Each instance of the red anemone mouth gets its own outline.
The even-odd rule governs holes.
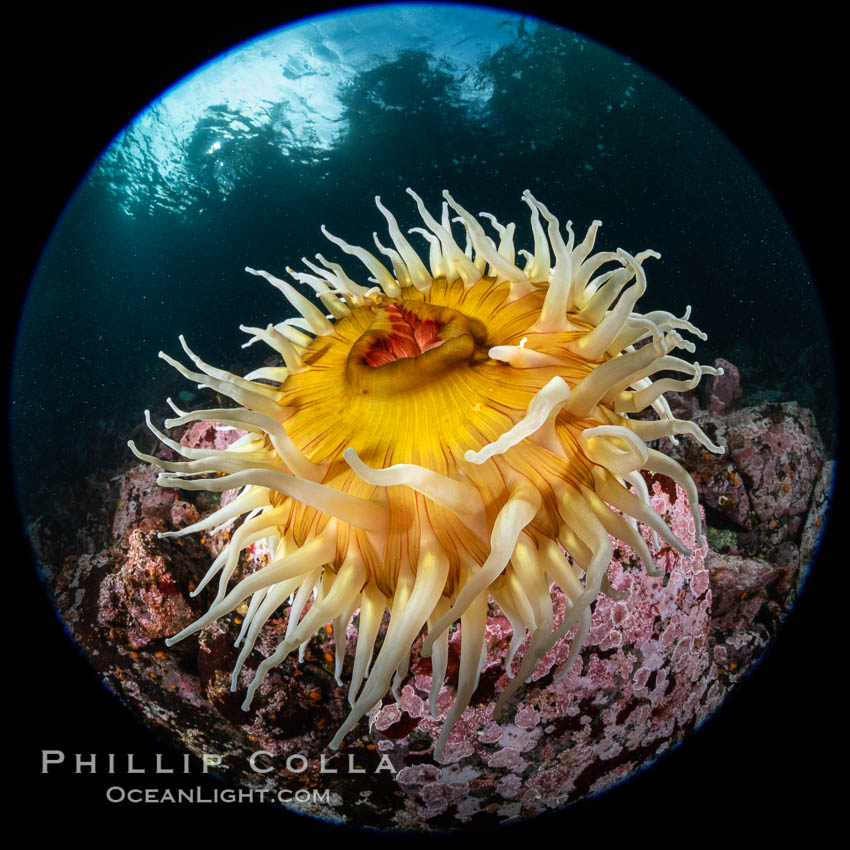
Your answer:
[[[369,366],[374,368],[406,358],[414,358],[443,344],[446,341],[438,337],[443,327],[442,323],[430,318],[422,318],[400,305],[390,304],[383,309],[391,324],[391,332],[382,338],[374,340],[371,347],[364,357],[364,362]]]

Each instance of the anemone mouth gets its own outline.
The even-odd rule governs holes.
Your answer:
[[[364,359],[368,366],[377,368],[384,364],[404,359],[417,357],[426,352],[438,347],[446,341],[439,336],[446,324],[438,319],[419,316],[409,303],[389,303],[383,310],[391,324],[391,331],[382,339],[374,339],[371,348],[366,353]]]
[[[481,321],[449,307],[402,299],[397,299],[374,308],[374,318],[368,327],[353,344],[347,359],[345,372],[348,383],[359,392],[365,394],[392,395],[421,386],[462,365],[487,359],[486,330]]]

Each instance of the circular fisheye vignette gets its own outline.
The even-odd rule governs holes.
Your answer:
[[[320,277],[320,280],[324,280],[325,285],[334,284],[338,291],[331,294],[332,298],[327,296],[323,299],[320,296],[319,302],[330,311],[333,318],[323,317],[326,322],[344,322],[345,319],[349,319],[351,315],[335,316],[331,307],[327,307],[327,304],[325,304],[326,299],[334,302],[339,301],[346,310],[366,309],[375,312],[383,311],[381,315],[390,324],[388,329],[384,329],[385,335],[375,338],[374,335],[367,335],[367,331],[360,335],[355,342],[359,342],[364,349],[362,376],[367,385],[367,391],[362,394],[371,396],[380,396],[381,393],[368,383],[374,383],[381,387],[386,383],[390,389],[390,395],[396,384],[404,385],[406,383],[424,383],[427,379],[436,378],[436,379],[442,378],[442,372],[452,372],[463,367],[478,354],[481,347],[481,339],[476,337],[476,326],[469,327],[469,317],[461,311],[455,311],[460,313],[459,317],[448,311],[456,309],[447,304],[440,304],[441,312],[439,318],[434,318],[433,315],[425,315],[425,316],[419,315],[406,302],[404,298],[399,297],[403,293],[394,294],[393,284],[400,290],[412,287],[417,293],[427,293],[430,296],[435,282],[439,282],[440,275],[435,273],[435,262],[437,271],[448,264],[445,253],[440,256],[433,263],[430,255],[424,259],[421,257],[418,258],[424,269],[426,261],[431,267],[425,269],[425,276],[418,280],[419,286],[414,282],[411,266],[416,267],[416,270],[420,269],[411,253],[406,259],[404,253],[410,244],[397,241],[392,229],[392,224],[389,215],[384,214],[388,225],[388,239],[394,244],[396,253],[403,261],[397,266],[392,262],[393,258],[389,255],[391,261],[385,265],[385,270],[392,279],[384,278],[384,286],[381,285],[383,274],[376,272],[370,264],[366,264],[367,272],[372,272],[374,275],[376,275],[377,285],[370,288],[377,288],[380,291],[371,293],[369,296],[364,293],[359,293],[341,278],[328,281],[326,277]],[[544,283],[548,286],[547,293],[551,289],[551,280],[533,280],[530,276],[533,272],[525,273],[534,268],[534,260],[537,259],[537,246],[534,245],[535,253],[531,257],[530,264],[526,264],[521,270],[519,264],[510,263],[501,253],[493,251],[493,246],[489,245],[485,239],[481,239],[476,228],[482,226],[482,222],[476,217],[466,212],[466,210],[454,201],[454,198],[450,195],[446,199],[451,208],[463,221],[461,227],[467,231],[472,244],[472,250],[471,250],[471,256],[467,258],[470,267],[475,267],[476,272],[474,272],[468,266],[466,281],[461,273],[458,279],[462,280],[465,292],[467,288],[472,290],[481,280],[493,279],[491,287],[507,286],[508,292],[505,299],[508,305],[534,294],[540,295]],[[613,447],[611,451],[619,454],[627,454],[634,449],[634,446],[638,444],[634,439],[632,443],[624,442],[627,436],[624,432],[604,432],[584,433],[598,427],[609,428],[610,427],[623,427],[628,429],[628,426],[612,426],[611,424],[601,425],[597,423],[588,428],[582,428],[580,436],[573,438],[580,445],[582,453],[589,460],[589,465],[593,467],[601,467],[614,474],[625,474],[616,472],[611,469],[610,465],[607,466],[603,463],[599,459],[604,455],[604,448],[610,442]],[[548,398],[540,395],[548,384],[542,385],[532,396],[526,406],[526,414],[515,424],[501,433],[495,434],[493,439],[484,446],[466,449],[463,460],[464,463],[475,463],[475,459],[468,460],[466,454],[480,455],[483,450],[490,445],[491,456],[485,459],[491,461],[495,458],[505,455],[516,448],[526,446],[534,453],[537,449],[530,447],[538,444],[532,439],[542,426],[539,426],[527,435],[520,432],[514,432],[511,439],[516,439],[516,442],[505,447],[505,443],[510,441],[502,442],[500,448],[491,447],[513,430],[517,425],[525,423],[526,430],[530,430],[532,424],[528,418],[531,413],[531,402],[539,398],[547,398],[547,405],[549,402]],[[452,508],[440,504],[440,502],[427,494],[420,492],[420,489],[410,488],[409,484],[399,481],[388,485],[369,482],[368,476],[372,475],[373,477],[376,470],[373,468],[371,472],[365,468],[370,465],[361,456],[362,448],[359,453],[356,447],[350,446],[356,454],[350,454],[346,457],[344,453],[342,459],[359,479],[376,488],[385,487],[409,487],[416,495],[411,498],[423,500],[428,499],[451,513]],[[551,226],[553,215],[540,201],[536,201],[534,196],[529,196],[530,200],[526,202],[531,210],[531,221],[532,222],[532,230],[534,230],[535,209],[537,210],[537,220],[542,223],[544,220],[548,229]],[[639,259],[635,256],[632,257],[632,262],[636,265],[631,266],[630,265],[628,259],[624,260],[622,257],[611,261],[612,263],[619,263],[623,270],[632,269],[634,273],[634,280],[630,280],[628,283],[621,284],[622,288],[628,291],[628,289],[637,286],[638,265],[642,270],[643,261],[646,257]],[[529,502],[533,506],[535,501],[533,495],[528,495],[525,496],[525,500],[514,492],[514,489],[507,488],[504,494],[505,507],[509,506],[516,507],[519,504],[525,505],[528,511],[532,510],[527,504]],[[549,330],[541,331],[539,325],[543,321],[547,297],[544,295],[541,299],[540,314],[534,322],[529,327],[522,329],[531,333],[569,333],[562,329],[558,331]],[[677,328],[660,326],[659,330],[663,332],[657,337],[651,334],[654,344],[659,338],[662,350],[664,345],[669,345],[670,343],[665,338],[682,329],[680,325]],[[445,243],[448,245],[448,251],[451,256],[457,248],[457,260],[455,261],[460,264],[464,264],[461,258],[466,256],[460,244],[458,244],[458,241],[461,241],[460,237],[453,237],[455,239],[454,246],[450,242]],[[559,415],[569,409],[569,399],[559,399],[551,404],[551,409],[550,409],[549,414],[551,415],[551,410],[560,405],[557,415]],[[308,315],[313,318],[323,329],[325,327],[315,315],[296,298],[295,300],[306,311],[302,315],[302,321],[309,325]],[[326,521],[330,524],[334,520],[338,523],[347,521],[329,511],[325,511],[315,505],[310,506],[317,512],[324,513],[331,518]],[[580,591],[583,594],[588,590],[586,584],[589,569],[584,568],[577,572],[581,573],[578,578],[580,585],[582,582],[584,582],[583,589]],[[514,362],[511,362],[511,360],[499,360],[498,357],[493,357],[491,349],[497,346],[491,346],[487,352],[488,359],[512,367],[516,365]],[[438,228],[430,227],[431,240],[436,239],[440,246],[440,252],[446,252],[443,244],[440,241],[440,232]],[[400,595],[398,586],[389,586],[384,594],[386,599],[395,598]],[[525,357],[533,350],[526,344],[522,344],[522,340],[514,346],[522,350],[518,355],[511,356]],[[540,631],[535,624],[529,622],[519,623],[524,626],[523,631],[531,635]],[[385,369],[387,366],[392,366],[393,381],[382,381],[382,376],[381,376],[381,369]],[[557,253],[558,246],[549,239],[549,244],[545,246],[545,249],[555,255],[554,266],[557,267]],[[357,369],[349,370],[351,372],[345,376],[353,386],[361,386],[358,384],[358,375],[356,374]],[[300,328],[301,334],[315,333],[316,339],[330,334],[322,334],[317,328]],[[256,519],[268,514],[275,507],[271,504],[260,506],[260,512],[254,517]],[[520,291],[523,282],[519,274],[524,275],[531,289],[525,295],[518,295],[517,292]],[[412,585],[407,596],[412,597],[413,596],[413,589],[416,587],[416,577],[420,575],[419,562],[416,564],[416,572],[412,579]],[[534,522],[536,514],[522,528],[517,534],[516,543],[514,544],[514,550],[516,549],[516,543],[519,543],[521,535],[525,533],[523,530]],[[412,337],[418,349],[415,353],[406,348],[408,337]],[[529,597],[530,590],[520,585],[529,605],[534,613],[534,605]],[[532,538],[532,547],[537,554],[541,551],[541,543],[539,539]],[[488,528],[489,532],[491,554],[493,545],[493,536],[496,528],[496,522],[493,522],[492,528]],[[292,284],[287,283],[279,288],[283,289],[285,297],[288,297],[291,302],[291,291],[285,288],[290,287],[292,289]],[[419,305],[419,296],[414,297],[414,303],[420,314],[423,311],[427,314],[430,312]],[[343,559],[340,564],[335,565],[337,567],[337,572],[330,572],[337,577],[342,574],[342,568],[345,565],[345,559]],[[589,492],[595,492],[595,478],[592,484],[589,481],[582,484]],[[596,449],[597,460],[593,460],[593,446],[592,441],[595,439],[602,447]],[[564,378],[563,381],[570,392],[570,397],[575,394],[576,385],[571,386]],[[462,349],[462,343],[470,347],[472,352],[470,358],[466,358],[466,352]],[[508,686],[512,694],[519,690],[519,685],[514,685],[513,683]],[[284,458],[275,447],[273,453],[280,462]],[[439,353],[439,359],[434,357],[429,362],[427,355],[432,352]],[[208,377],[215,377],[204,370],[202,364],[194,363]],[[266,488],[273,493],[286,495],[285,492],[274,488]],[[335,270],[322,266],[322,269],[324,270],[324,273],[336,274]],[[328,595],[332,590],[334,580],[328,579]],[[298,476],[297,473],[293,477],[298,477],[301,481],[310,481],[309,476]],[[364,527],[364,534],[377,534],[378,532]],[[293,470],[290,464],[283,474],[293,475]],[[454,348],[449,348],[448,343],[461,338],[461,342],[454,343]],[[460,576],[460,565],[457,566],[459,577],[456,579],[459,585],[463,582]],[[164,472],[179,473],[185,469],[177,469],[177,470],[167,469]],[[389,675],[391,678],[398,665],[389,668]],[[586,565],[591,566],[593,557],[597,557],[597,553],[591,550],[591,561]],[[443,275],[447,286],[454,282],[450,280],[447,275]],[[427,217],[423,213],[423,223],[427,228],[429,226]],[[305,350],[310,347],[305,345],[302,337],[297,337]],[[476,266],[476,260],[485,267],[483,272]],[[398,616],[403,621],[403,612],[406,608],[399,609]],[[273,442],[268,432],[262,429],[269,442]],[[579,241],[575,238],[570,253],[572,259],[572,252],[575,250],[575,243]],[[578,296],[570,291],[566,298],[572,297],[578,299]],[[428,472],[434,473],[436,470],[429,470],[419,464],[415,464]],[[696,526],[697,515],[691,514],[691,519],[694,520],[696,528],[699,528],[699,526]],[[578,608],[580,605],[578,599],[569,601],[575,603],[574,607]],[[237,474],[246,470],[241,468],[234,472],[224,474]],[[288,339],[291,345],[295,346],[297,355],[297,342]],[[357,504],[361,508],[366,509],[366,506],[360,505],[359,503],[349,502],[349,506]],[[433,221],[439,225],[438,217],[429,213],[432,216]],[[443,559],[451,560],[443,548]],[[599,586],[597,592],[603,584],[604,577],[599,578]],[[460,664],[463,665],[463,648],[462,648],[462,641],[461,641],[461,659]],[[575,284],[574,278],[567,283],[569,288]],[[260,387],[268,386],[261,378],[259,382]],[[473,234],[476,234],[480,245],[476,246]],[[504,278],[499,277],[499,266],[501,265]],[[230,457],[228,457],[229,460],[236,456],[237,452],[230,452]],[[568,245],[566,233],[564,233],[561,238]],[[193,358],[191,351],[187,350],[187,355],[191,361]],[[560,539],[556,534],[550,539],[557,542]],[[422,550],[423,544],[421,535],[419,540],[419,548]],[[298,272],[303,277],[309,276],[309,272]],[[349,286],[349,291],[346,292],[343,286],[340,286],[341,279],[344,286]],[[415,380],[410,380],[412,376],[407,374],[407,372],[414,372]],[[586,597],[584,603],[587,606],[592,599]],[[360,710],[365,712],[365,709],[363,709],[364,702],[360,701]],[[261,395],[268,392],[267,390],[256,390]],[[410,464],[413,461],[410,458],[401,462]],[[569,560],[572,564],[577,556],[572,555]],[[507,275],[518,273],[515,280]],[[446,567],[446,578],[448,578],[448,570],[451,568],[451,564]],[[555,432],[557,436],[557,416],[555,417]],[[455,508],[460,506],[460,500],[455,500]],[[473,282],[476,272],[479,274],[479,279]],[[431,284],[426,286],[426,278],[430,278]],[[428,647],[433,652],[433,645],[437,640],[432,641],[432,645]],[[538,607],[546,604],[539,601],[539,599],[537,601]],[[323,273],[312,269],[315,274],[322,275]],[[447,731],[444,738],[444,742],[449,739]],[[361,464],[360,473],[358,473],[357,463]],[[362,595],[359,606],[362,614]],[[484,391],[483,396],[486,399],[490,396]],[[463,476],[465,484],[465,479],[471,478],[468,474]],[[297,644],[292,644],[289,648],[293,649],[297,647]],[[375,331],[378,334],[382,330],[379,326]],[[563,517],[558,509],[558,517],[563,520]],[[439,545],[434,546],[434,551],[439,551]],[[442,560],[437,556],[434,557],[435,562]],[[486,272],[492,272],[495,268],[497,272],[495,275]],[[527,459],[525,462],[529,467],[532,464]],[[351,477],[351,472],[346,470],[345,474]],[[666,352],[663,355],[659,351],[659,357],[667,356]],[[296,282],[306,282],[295,277]],[[286,358],[281,352],[281,356],[286,364]],[[303,584],[298,584],[296,594]],[[604,321],[607,318],[607,313],[600,321]],[[589,336],[592,333],[591,331],[585,333],[585,336]],[[285,336],[286,328],[283,331],[278,331]],[[559,503],[563,501],[563,497],[558,497]],[[485,463],[481,461],[476,464],[481,466]],[[550,648],[545,642],[540,645]],[[510,565],[512,569],[514,566],[512,558]],[[376,656],[376,662],[380,658],[380,653]],[[258,414],[263,412],[257,410],[252,411]],[[260,588],[268,593],[267,587]],[[356,253],[355,251],[345,251],[345,253]],[[521,555],[514,556],[521,561]],[[562,263],[566,254],[562,253]],[[181,461],[171,461],[170,463],[180,463]],[[576,614],[576,619],[579,619],[581,614]],[[225,557],[224,564],[228,562],[228,558]],[[521,652],[516,658],[523,657]],[[294,325],[290,324],[288,327],[293,329]],[[479,330],[478,337],[481,337],[482,333]],[[183,411],[174,411],[183,415]],[[445,472],[437,472],[442,475],[446,475]],[[533,474],[529,480],[535,480]],[[290,331],[290,336],[297,336]],[[587,378],[592,372],[589,373],[583,377]],[[348,520],[348,525],[355,525]],[[616,592],[616,589],[612,586],[611,590]],[[562,579],[566,582],[570,580],[567,578]],[[537,352],[545,354],[545,350]],[[346,551],[346,557],[348,557],[348,555],[351,553]],[[542,640],[542,636],[538,635],[538,639]],[[234,543],[228,544],[235,548]],[[618,332],[622,332],[624,328],[619,329]],[[227,382],[229,379],[219,379]],[[381,472],[386,472],[386,469],[381,469]],[[329,486],[322,481],[323,486]],[[252,485],[256,488],[259,487],[257,484]],[[332,493],[333,498],[339,498]],[[346,356],[346,363],[348,363],[348,356]],[[497,514],[496,521],[501,514]],[[562,547],[569,553],[569,549]],[[553,613],[553,627],[554,627],[554,613]],[[356,246],[347,246],[354,249]],[[287,498],[293,499],[292,496],[287,496]],[[514,576],[511,575],[511,580],[514,580]],[[459,354],[455,349],[461,350]],[[312,543],[314,538],[308,540]],[[450,716],[452,709],[448,710]],[[385,663],[384,665],[385,668],[389,662]],[[608,312],[614,312],[609,308]],[[688,321],[679,319],[676,321]],[[282,368],[290,368],[288,365]],[[463,230],[457,231],[462,234]],[[473,319],[480,317],[472,316]],[[620,357],[625,355],[621,352]],[[407,284],[407,287],[403,286],[402,284]],[[330,488],[340,490],[341,488]],[[580,494],[583,492],[578,488]],[[597,284],[597,287],[604,284]],[[293,305],[297,311],[298,307],[295,307],[295,305]],[[426,341],[422,343],[422,338]],[[522,353],[528,349],[527,353]],[[202,381],[207,379],[202,377]],[[603,451],[603,455],[598,454]],[[546,482],[546,486],[551,486]],[[488,535],[483,535],[485,539]],[[392,612],[390,622],[392,622]],[[485,334],[484,339],[488,338]],[[393,571],[400,571],[400,565],[398,570]],[[426,303],[423,297],[423,303]],[[615,415],[618,412],[614,410]],[[426,473],[417,473],[421,475]],[[510,545],[510,539],[507,545]],[[483,562],[486,563],[486,557]],[[467,668],[471,662],[468,662]],[[580,310],[575,311],[577,314]],[[342,312],[339,307],[337,309]],[[565,311],[569,315],[569,311]],[[510,267],[513,266],[513,271]],[[360,473],[365,473],[365,476]],[[434,532],[432,527],[431,532]],[[586,543],[584,544],[589,549]],[[479,256],[479,249],[480,249],[480,256]],[[538,510],[542,510],[542,508],[539,508]],[[443,588],[445,588],[445,584],[443,585]],[[566,602],[564,602],[564,605],[566,606]],[[449,328],[449,330],[446,330],[446,328]],[[404,362],[404,361],[410,361],[410,362]],[[446,476],[446,477],[452,477],[452,476]],[[324,492],[324,491],[318,491],[318,492]],[[591,510],[592,510],[592,504],[591,504]],[[579,538],[579,541],[581,541],[581,538]],[[478,671],[476,671],[476,674],[478,674]],[[388,690],[389,690],[389,684],[388,684]]]

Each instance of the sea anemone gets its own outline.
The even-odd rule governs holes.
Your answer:
[[[218,576],[218,592],[207,613],[167,642],[180,641],[250,600],[236,645],[242,645],[232,678],[232,690],[263,626],[282,605],[290,605],[285,638],[255,672],[242,707],[248,710],[265,675],[332,621],[336,647],[336,678],[340,683],[349,621],[360,610],[349,692],[350,712],[329,745],[335,750],[363,716],[406,676],[413,644],[426,628],[420,654],[432,662],[431,711],[446,676],[450,629],[460,620],[461,648],[456,695],[434,750],[439,757],[451,729],[470,702],[487,655],[485,628],[491,598],[509,620],[514,631],[504,664],[510,680],[497,700],[496,715],[534,671],[540,658],[577,625],[561,676],[574,661],[591,624],[591,604],[600,592],[616,595],[606,579],[615,537],[633,550],[651,576],[659,573],[638,522],[679,552],[691,554],[650,506],[643,471],[668,476],[686,490],[698,540],[702,534],[696,487],[684,468],[646,443],[687,433],[712,452],[723,452],[693,423],[674,418],[663,392],[693,389],[703,375],[721,372],[672,356],[675,349],[695,350],[680,332],[706,338],[688,319],[661,310],[639,315],[634,306],[647,287],[643,262],[658,253],[592,252],[601,221],[592,222],[582,242],[527,190],[522,197],[529,209],[534,251],[521,250],[523,268],[516,263],[515,224],[501,225],[492,214],[481,213],[497,233],[498,246],[478,220],[446,193],[439,222],[409,188],[425,226],[411,229],[429,243],[427,267],[378,198],[393,248],[373,240],[390,265],[322,229],[326,238],[367,267],[370,285],[362,285],[320,254],[302,261],[311,273],[286,270],[294,280],[313,289],[324,311],[289,283],[247,267],[276,286],[301,317],[244,331],[279,354],[285,365],[261,368],[243,377],[209,366],[180,341],[196,372],[161,352],[160,356],[187,378],[233,400],[239,407],[181,412],[164,423],[167,428],[207,419],[248,432],[225,451],[186,448],[147,422],[158,439],[188,460],[174,463],[131,450],[162,470],[157,484],[191,490],[242,490],[237,498],[196,524],[161,536],[182,536],[247,516],[193,593]],[[265,538],[270,544],[270,561],[230,588],[242,549]],[[556,624],[550,590],[554,582],[570,603],[563,619]],[[528,633],[528,645],[516,671],[513,658]],[[454,224],[465,230],[465,250],[455,241]],[[390,617],[376,656],[376,643],[387,609]],[[656,417],[632,417],[652,406]],[[681,380],[657,375],[671,372],[687,376]]]

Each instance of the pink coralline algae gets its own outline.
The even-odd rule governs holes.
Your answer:
[[[211,421],[198,421],[190,424],[181,438],[180,443],[188,448],[198,448],[224,450],[238,439],[247,433],[243,430],[233,427],[225,427]]]
[[[708,434],[728,447],[724,457],[709,456],[681,441],[679,445],[664,447],[691,471],[709,518],[708,536],[711,549],[706,560],[713,593],[712,627],[713,653],[723,685],[734,684],[762,653],[791,605],[815,556],[826,519],[836,463],[828,460],[811,412],[792,402],[782,404],[766,403],[735,409],[741,395],[739,371],[726,361],[717,361],[727,374],[714,380],[711,394],[702,408],[695,393],[670,398],[673,405],[684,409]]]
[[[169,527],[172,509],[175,498],[174,492],[156,486],[157,470],[149,465],[138,465],[129,470],[122,479],[120,495],[112,526],[113,538],[123,540],[132,529],[139,528],[146,531],[161,531]]]
[[[575,666],[557,683],[552,677],[569,653],[569,639],[554,648],[541,661],[524,693],[500,721],[493,719],[494,696],[509,682],[502,668],[511,630],[500,617],[492,617],[488,626],[489,652],[477,695],[449,737],[439,773],[404,770],[395,778],[430,819],[454,810],[452,795],[435,792],[434,785],[457,786],[459,762],[470,785],[464,796],[464,808],[504,818],[537,814],[607,787],[664,752],[711,713],[721,696],[709,651],[711,595],[704,548],[697,548],[693,556],[682,558],[663,548],[658,559],[665,567],[665,576],[651,579],[641,574],[630,550],[621,549],[609,570],[610,582],[623,598],[600,597],[596,603],[590,632]],[[386,699],[370,720],[380,750],[406,764],[437,731],[450,704],[451,688],[444,685],[437,703],[437,718],[425,714],[406,738],[382,742],[380,722],[389,712],[403,717],[402,700]],[[689,546],[695,547],[693,522],[682,490],[671,488],[672,496],[656,481],[652,487],[652,505]],[[414,686],[424,700],[430,685],[428,662],[415,655],[411,667]],[[552,589],[558,618],[567,607],[559,591]],[[459,635],[455,633],[450,649],[456,651]]]
[[[456,678],[461,634],[456,630],[450,642],[449,683],[441,688],[432,717],[427,703],[431,682],[430,662],[414,649],[408,677],[395,695],[388,695],[348,739],[341,755],[352,751],[365,761],[386,755],[393,767],[392,787],[402,792],[391,826],[421,828],[447,817],[460,820],[486,815],[496,821],[545,811],[610,786],[672,746],[710,714],[721,697],[709,652],[711,596],[704,549],[696,546],[693,521],[683,492],[668,481],[650,480],[652,505],[695,554],[683,558],[663,546],[655,552],[666,575],[649,579],[629,549],[619,548],[608,575],[618,598],[600,596],[595,607],[590,632],[577,662],[564,678],[553,683],[554,672],[567,660],[572,634],[544,656],[525,691],[498,722],[492,717],[497,694],[508,684],[503,662],[512,635],[509,623],[494,610],[488,626],[488,656],[475,698],[451,734],[442,759],[435,763],[430,752],[453,700],[452,671]],[[232,647],[240,617],[205,628],[201,636],[198,668],[203,691],[222,717],[248,734],[252,746],[283,757],[298,751],[319,759],[339,718],[346,714],[345,691],[332,680],[334,642],[330,635],[306,646],[304,664],[278,667],[261,689],[258,709],[246,715],[239,708],[240,696],[229,691],[229,674],[237,650]],[[286,625],[283,617],[263,635],[239,682],[244,686],[261,660],[273,651]],[[563,616],[567,604],[558,589],[552,591],[557,620]],[[249,552],[243,567],[247,572],[260,553]],[[516,671],[524,649],[522,645],[513,666]],[[356,633],[354,623],[349,628],[351,644]]]
[[[812,415],[794,403],[783,405],[767,405],[731,418],[727,423],[726,432],[729,452],[745,480],[749,482],[749,499],[757,522],[766,523],[782,520],[805,513],[812,488],[823,461],[823,452]]]
[[[150,535],[137,529],[130,533],[127,560],[120,568],[106,576],[100,587],[99,620],[105,626],[123,626],[129,645],[135,650],[148,645],[151,641],[169,636],[175,627],[182,628],[184,624],[191,621],[191,610],[182,595],[165,558],[150,547]]]
[[[756,544],[772,547],[797,538],[810,505],[812,492],[825,458],[824,446],[811,413],[794,402],[779,404],[766,403],[741,409],[730,409],[731,402],[740,393],[723,389],[723,402],[713,393],[706,409],[698,408],[693,395],[673,400],[674,404],[690,407],[690,416],[715,440],[727,446],[725,455],[712,455],[684,440],[675,446],[664,440],[664,451],[675,457],[691,472],[705,506],[725,518],[733,528],[747,533],[738,542],[744,553],[754,552]],[[725,412],[714,412],[720,406]]]
[[[730,448],[725,456],[707,458],[684,439],[670,448],[695,475],[708,513],[709,546],[697,541],[685,494],[666,477],[646,476],[651,505],[694,553],[683,557],[646,534],[662,576],[648,577],[632,552],[618,541],[608,575],[612,590],[595,601],[590,631],[572,668],[556,682],[555,673],[568,657],[574,630],[541,659],[528,684],[496,719],[495,700],[509,682],[503,663],[513,634],[508,620],[494,607],[487,625],[487,659],[471,703],[451,732],[441,759],[434,760],[433,745],[453,700],[459,660],[460,628],[450,638],[447,680],[430,710],[431,661],[419,656],[420,640],[415,643],[408,674],[349,735],[337,754],[326,747],[348,710],[347,691],[334,677],[334,638],[329,628],[302,648],[300,664],[290,659],[269,674],[250,713],[240,710],[244,690],[261,661],[273,652],[287,628],[286,614],[270,618],[231,693],[230,676],[240,647],[234,646],[245,610],[209,626],[195,639],[166,651],[163,640],[200,615],[208,601],[188,595],[236,526],[179,538],[159,538],[156,533],[184,527],[218,507],[214,499],[156,487],[147,465],[130,469],[112,487],[115,506],[110,545],[45,566],[45,572],[58,574],[54,587],[58,604],[78,641],[96,662],[107,683],[142,714],[151,727],[193,753],[228,752],[223,777],[250,788],[294,781],[282,768],[287,756],[303,755],[309,768],[298,776],[299,786],[330,791],[330,804],[291,804],[310,815],[384,828],[435,829],[508,821],[550,811],[614,785],[674,746],[713,712],[732,685],[759,656],[794,597],[798,575],[816,549],[828,504],[831,472],[809,413],[793,403],[735,410],[738,381],[729,369],[727,386],[717,382],[704,410],[692,395],[671,399],[676,405],[689,407],[708,434]],[[186,430],[181,440],[198,448],[225,446],[240,434],[201,422]],[[242,552],[234,581],[256,569],[269,555],[259,542]],[[277,770],[261,775],[249,769],[249,756],[265,750]],[[356,634],[356,616],[347,629],[348,654],[341,681],[347,681]],[[564,615],[566,600],[552,587],[556,624]],[[516,672],[528,642],[527,636],[512,664]],[[45,528],[43,551],[57,550]]]
[[[722,369],[724,374],[712,378],[711,391],[708,408],[711,413],[717,414],[731,411],[742,395],[740,372],[736,366],[723,358],[718,358],[713,365]]]

